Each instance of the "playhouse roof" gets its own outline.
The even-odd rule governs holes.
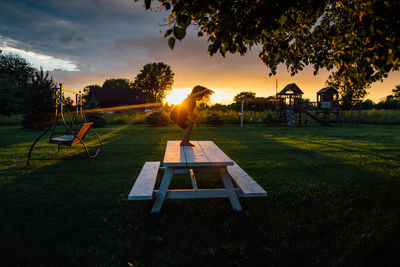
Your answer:
[[[323,94],[327,92],[328,92],[332,91],[330,92],[338,93],[338,91],[332,87],[326,87],[322,89],[317,92],[318,96],[319,94]]]
[[[295,95],[303,94],[302,90],[294,83],[290,83],[292,84],[285,85],[287,86],[281,90],[278,94],[279,95],[284,95],[288,94]],[[292,93],[288,93],[288,91],[292,91]]]

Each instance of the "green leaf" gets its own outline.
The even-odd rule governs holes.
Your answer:
[[[283,15],[278,19],[278,23],[282,26],[286,23],[287,19],[288,18],[284,15]]]
[[[172,31],[172,29],[167,29],[169,30],[165,31],[164,36],[164,38],[170,35],[171,35]]]
[[[177,21],[179,26],[185,29],[189,26],[191,22],[191,18],[189,16],[185,15],[180,15],[182,16],[177,17]]]
[[[168,40],[168,44],[171,50],[173,50],[175,44],[175,40],[177,40],[173,37],[170,37]]]
[[[180,27],[174,26],[173,30],[174,36],[177,38],[175,39],[181,40],[185,37],[186,33],[186,29]]]

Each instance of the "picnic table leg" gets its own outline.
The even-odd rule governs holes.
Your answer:
[[[164,201],[166,197],[167,191],[171,181],[172,175],[173,177],[174,169],[172,168],[168,168],[168,166],[165,170],[158,192],[156,195],[154,203],[152,208],[151,213],[155,213],[160,212],[161,209]]]
[[[220,170],[220,174],[222,181],[224,185],[227,190],[228,196],[229,199],[233,209],[239,211],[243,210],[242,209],[239,200],[235,191],[234,188],[231,178],[226,169],[226,168]]]
[[[190,175],[193,189],[195,190],[193,191],[197,191],[198,189],[197,183],[194,173],[193,169],[188,170],[190,171]]]

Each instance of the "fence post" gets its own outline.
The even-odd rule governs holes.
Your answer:
[[[241,128],[243,128],[243,117],[244,113],[243,115],[244,111],[244,100],[242,100],[241,105]]]

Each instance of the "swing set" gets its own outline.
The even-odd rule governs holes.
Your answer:
[[[51,132],[48,143],[58,145],[58,154],[60,151],[60,146],[71,147],[76,144],[81,143],[86,153],[86,157],[89,162],[91,158],[96,158],[100,151],[103,150],[103,144],[99,136],[91,127],[94,122],[87,122],[83,109],[83,93],[64,88],[61,83],[56,90],[55,102],[56,106],[54,117],[51,124],[49,126],[33,143],[30,148],[27,161],[27,166],[29,166],[31,160],[64,160],[61,158],[31,158],[32,152],[38,141],[48,133]],[[63,103],[65,91],[75,95],[75,109],[74,116],[68,109],[67,113],[69,117],[69,123],[66,122],[64,116],[64,110]],[[89,148],[84,141],[85,137],[90,132],[97,138],[99,145],[95,147],[96,151],[92,154],[89,153]],[[65,127],[65,131],[61,132],[56,132],[56,127],[60,117],[62,125]],[[78,129],[77,124],[78,118],[80,118],[81,125]]]

